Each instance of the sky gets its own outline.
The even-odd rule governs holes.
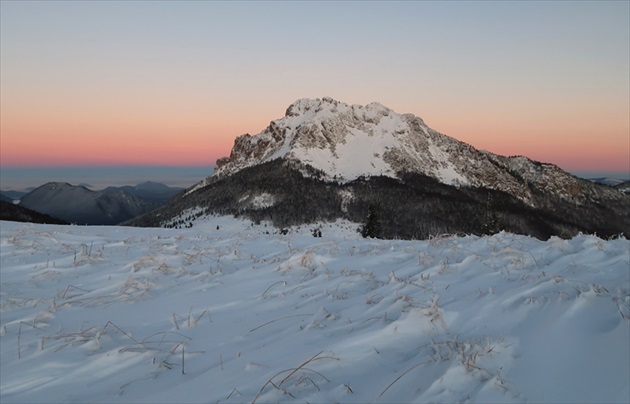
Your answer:
[[[376,101],[400,113],[412,113],[424,119],[430,127],[478,148],[504,155],[520,155],[555,164],[574,173],[630,173],[630,1],[443,2],[345,2],[67,1],[1,1],[0,6],[0,168],[99,166],[212,166],[217,158],[228,155],[237,135],[259,133],[297,99],[329,96],[346,103],[363,105]]]

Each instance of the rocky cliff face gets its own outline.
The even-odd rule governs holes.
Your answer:
[[[237,138],[230,157],[221,159],[217,163],[217,168],[213,176],[218,177],[229,175],[246,167],[281,158],[300,161],[324,172],[330,180],[335,179],[346,183],[361,176],[375,176],[380,175],[396,177],[398,172],[407,171],[429,173],[449,184],[467,184],[467,180],[448,157],[436,147],[436,142],[443,143],[446,137],[428,128],[421,119],[410,114],[400,115],[378,103],[374,103],[364,106],[346,104],[327,98],[321,99],[301,99],[290,105],[283,118],[271,122],[269,127],[256,136],[244,135]]]
[[[383,176],[398,178],[401,173],[414,173],[434,178],[446,185],[480,187],[506,192],[531,206],[537,206],[536,194],[549,193],[571,202],[579,204],[587,200],[620,199],[619,192],[601,187],[571,175],[554,165],[533,161],[525,157],[506,157],[483,151],[429,128],[422,119],[411,114],[399,114],[380,104],[350,105],[328,98],[318,99],[301,99],[289,106],[283,118],[272,121],[266,129],[254,136],[247,134],[237,137],[230,156],[219,159],[214,174],[193,188],[191,192],[246,168],[278,159],[284,159],[313,167],[323,173],[326,180],[346,183],[360,177]]]

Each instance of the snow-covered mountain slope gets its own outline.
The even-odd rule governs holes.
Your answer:
[[[607,241],[583,234],[566,241],[555,237],[545,241],[504,232],[490,237],[441,237],[423,241],[361,239],[350,223],[320,224],[321,238],[312,237],[312,226],[289,229],[285,236],[270,226],[224,217],[206,217],[187,230],[112,227],[58,226],[0,222],[0,399],[1,403],[66,402],[97,403],[253,403],[290,402],[399,403],[403,402],[532,403],[628,403],[630,399],[630,279],[628,269],[630,243],[625,237]]]
[[[467,144],[429,128],[422,119],[411,114],[399,114],[378,103],[372,103],[365,106],[347,104],[328,98],[318,99],[301,99],[290,105],[283,118],[273,120],[266,129],[254,136],[247,134],[237,137],[230,156],[217,160],[217,167],[213,175],[193,188],[191,192],[211,183],[215,179],[230,175],[244,168],[280,158],[300,162],[322,171],[328,180],[347,182],[362,176],[382,176],[397,177],[400,172],[418,173],[429,176],[449,185],[482,187],[507,192],[533,206],[533,192],[540,190],[544,192],[550,191],[564,198],[578,200],[593,193],[589,182],[573,176],[554,165],[536,162],[524,157],[505,157],[478,150]]]
[[[395,177],[398,170],[417,171],[418,167],[447,183],[466,184],[467,180],[435,143],[433,133],[421,119],[411,115],[400,115],[378,103],[374,103],[364,106],[350,105],[327,98],[319,99],[300,99],[291,105],[283,118],[272,121],[269,127],[256,136],[244,135],[237,138],[230,157],[219,159],[213,177],[229,175],[246,167],[281,158],[296,160],[323,171],[329,178],[344,182],[363,176],[385,175]]]

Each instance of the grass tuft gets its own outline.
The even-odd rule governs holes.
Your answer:
[[[266,387],[270,385],[286,394],[290,395],[291,397],[295,398],[291,393],[281,388],[283,384],[293,376],[297,372],[301,370],[308,371],[316,374],[323,378],[327,382],[331,381],[321,373],[305,367],[308,364],[318,360],[329,359],[338,360],[340,359],[333,356],[319,356],[324,352],[321,351],[305,361],[297,367],[283,370],[273,375],[260,389],[252,402],[254,404],[258,399]],[[309,380],[318,390],[320,390],[318,385],[309,377],[302,375],[298,378],[296,384],[304,383]],[[274,383],[273,379],[287,372],[288,373],[278,384]]]
[[[289,318],[303,316],[311,316],[314,314],[293,314],[295,315],[291,315],[278,318],[265,323],[254,328],[249,331],[249,333],[250,333],[270,324],[275,323],[275,322]]]

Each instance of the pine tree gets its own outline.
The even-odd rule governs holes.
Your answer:
[[[364,238],[381,238],[381,225],[379,220],[378,209],[372,205],[368,205],[368,212],[364,226],[362,228],[361,233]]]
[[[497,233],[501,231],[501,226],[496,212],[492,206],[492,199],[490,195],[488,195],[486,205],[484,219],[480,229],[482,235],[492,235]]]

